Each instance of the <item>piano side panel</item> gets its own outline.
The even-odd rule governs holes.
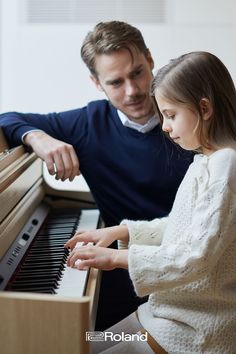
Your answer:
[[[89,275],[87,284],[86,289],[85,296],[88,296],[90,299],[90,329],[94,331],[95,326],[97,310],[100,288],[101,276],[102,272],[99,270],[94,268],[90,268]]]
[[[0,192],[4,191],[8,186],[9,186],[30,166],[37,157],[34,153],[30,154],[26,153],[21,156],[8,165],[7,167],[0,172]]]
[[[42,163],[40,159],[37,159],[17,178],[6,188],[1,192],[1,204],[2,206],[0,210],[0,223],[4,218],[22,198],[27,192],[37,181],[40,177],[42,173]]]
[[[11,149],[8,149],[1,153],[0,151],[0,174],[5,169],[6,169],[18,159],[19,159],[23,156],[30,155],[22,145]]]
[[[23,293],[12,293],[0,292],[1,323],[0,332],[1,352],[5,354],[53,354],[51,353],[63,354],[67,353],[74,354],[89,354],[89,342],[86,342],[86,331],[89,331],[89,297],[84,297],[79,299],[57,298],[50,295],[43,295]]]
[[[31,215],[33,211],[42,200],[44,196],[44,190],[42,186],[42,180],[39,180],[16,206],[7,216],[0,225],[0,258],[3,256],[20,231],[28,220]]]

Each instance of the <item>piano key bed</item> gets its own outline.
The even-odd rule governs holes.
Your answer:
[[[46,203],[42,202],[36,209],[7,252],[0,262],[0,290],[44,293],[74,297],[83,296],[85,291],[87,278],[89,270],[85,271],[79,271],[66,266],[66,262],[69,251],[63,247],[66,241],[72,237],[78,228],[85,230],[93,229],[97,229],[99,213],[97,209],[62,208],[50,208]]]

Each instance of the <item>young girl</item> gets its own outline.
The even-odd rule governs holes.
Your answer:
[[[114,333],[135,333],[143,329],[149,333],[148,341],[118,342],[113,341],[96,342],[96,351],[101,353],[157,353],[232,354],[236,352],[236,124],[236,96],[234,84],[227,69],[217,57],[207,52],[192,52],[175,59],[158,71],[153,81],[153,89],[163,130],[168,133],[171,139],[185,149],[198,151],[180,186],[171,212],[168,217],[151,221],[137,221],[123,220],[120,226],[88,232],[79,232],[66,244],[72,251],[68,260],[68,266],[76,266],[80,269],[90,266],[106,270],[121,267],[128,269],[136,291],[139,296],[149,295],[149,301],[138,308],[137,315],[131,315],[107,331]],[[118,250],[105,248],[116,239],[121,243]],[[84,247],[76,248],[77,240],[85,243]],[[90,241],[94,242],[94,246],[85,245]],[[124,249],[124,243],[128,243],[128,249]]]

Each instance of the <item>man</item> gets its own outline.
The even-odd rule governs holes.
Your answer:
[[[106,226],[116,225],[123,219],[150,219],[166,216],[170,210],[178,187],[191,161],[191,156],[176,147],[163,135],[159,122],[155,116],[155,106],[149,93],[154,63],[150,52],[139,30],[125,22],[113,21],[97,24],[92,32],[88,32],[81,49],[81,55],[91,74],[91,78],[98,89],[104,92],[108,99],[91,102],[85,107],[66,112],[44,115],[36,114],[6,113],[1,116],[0,123],[11,145],[19,145],[23,142],[31,147],[45,162],[50,173],[63,181],[67,179],[72,180],[81,172],[90,188]],[[100,303],[96,328],[101,330],[110,326],[135,310],[143,300],[135,297],[132,285],[125,270],[115,270],[111,272],[104,272],[101,286]],[[122,307],[117,306],[117,301],[122,303]],[[121,312],[121,307],[127,310]]]

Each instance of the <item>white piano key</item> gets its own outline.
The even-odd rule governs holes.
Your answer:
[[[71,268],[66,266],[61,280],[59,284],[59,287],[56,292],[56,296],[60,296],[77,297],[83,296],[86,288],[86,283],[89,271],[89,269],[85,270],[79,270],[76,268]],[[99,211],[95,209],[89,210],[82,210],[81,213],[78,230],[93,230],[97,229],[99,216]],[[80,247],[82,243],[77,243],[76,247]]]
[[[89,210],[81,210],[81,214],[79,223],[77,231],[78,230],[94,230],[96,229],[98,225],[99,216],[99,212],[97,209],[93,209]]]
[[[66,266],[62,279],[56,292],[56,296],[80,297],[83,296],[85,291],[87,278],[89,270],[80,270]]]

